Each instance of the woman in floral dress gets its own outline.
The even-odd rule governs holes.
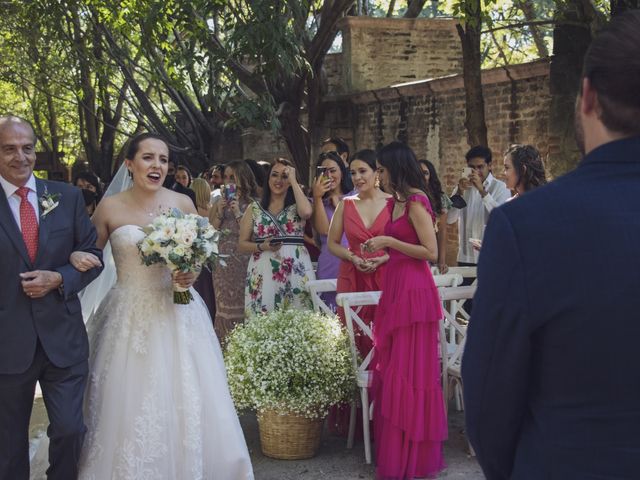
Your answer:
[[[243,161],[234,161],[225,166],[223,175],[224,181],[222,190],[223,194],[212,208],[209,217],[210,223],[221,232],[219,243],[219,253],[224,255],[224,266],[219,266],[213,270],[213,282],[216,295],[217,310],[215,315],[214,328],[222,345],[226,337],[237,324],[243,322],[245,317],[244,292],[249,254],[238,252],[239,228],[240,221],[251,202],[257,197],[257,186],[255,178],[247,163]],[[231,185],[235,185],[235,195],[232,191]]]
[[[241,220],[239,238],[238,251],[252,254],[249,260],[245,290],[245,310],[247,315],[270,311],[276,308],[312,308],[311,300],[306,288],[306,282],[315,279],[310,258],[303,239],[305,220],[311,216],[312,208],[297,180],[295,170],[289,160],[278,158],[269,169],[268,180],[262,201],[251,203]]]

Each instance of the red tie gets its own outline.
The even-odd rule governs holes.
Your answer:
[[[20,209],[20,221],[23,238],[31,261],[34,262],[35,260],[38,248],[38,223],[34,209],[28,198],[29,188],[25,187],[20,187],[15,193],[21,198]]]

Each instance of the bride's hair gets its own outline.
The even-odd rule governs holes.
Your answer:
[[[125,147],[125,151],[126,153],[125,158],[132,161],[139,149],[139,146],[141,142],[147,139],[156,139],[161,141],[166,144],[170,154],[171,149],[167,140],[161,135],[157,133],[153,132],[146,132],[133,136],[135,137],[130,138]]]

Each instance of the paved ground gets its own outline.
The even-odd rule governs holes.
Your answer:
[[[346,480],[375,479],[375,467],[364,464],[364,450],[361,442],[356,444],[353,450],[346,449],[346,439],[330,436],[325,431],[318,455],[312,459],[299,461],[287,461],[270,459],[261,454],[257,423],[254,415],[244,415],[241,420],[252,459],[256,480]],[[462,433],[463,414],[451,412],[449,440],[445,445],[445,458],[449,467],[437,478],[451,479],[480,480],[484,478],[474,458],[466,453],[467,446]],[[42,399],[38,397],[35,402],[31,426],[32,449],[34,453],[40,438],[44,435],[47,423],[46,413],[43,406]],[[45,480],[46,461],[35,458],[32,467],[32,480]]]

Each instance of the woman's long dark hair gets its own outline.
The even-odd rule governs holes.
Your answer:
[[[273,169],[277,164],[293,167],[293,164],[288,160],[284,158],[276,158],[274,162],[270,166],[266,180],[265,186],[263,190],[263,196],[261,202],[262,207],[266,210],[268,210],[271,198],[271,192],[269,184],[269,180]],[[284,208],[286,208],[291,205],[295,204],[295,197],[291,186],[289,186],[285,197]]]
[[[320,167],[324,161],[328,159],[332,161],[337,165],[340,170],[341,174],[341,181],[340,186],[341,194],[344,195],[352,191],[353,190],[353,186],[350,175],[345,165],[340,156],[333,152],[328,152],[324,153],[321,153],[318,160],[316,164],[316,172],[318,167]],[[323,198],[327,198],[330,192],[326,192]]]
[[[377,157],[379,164],[386,168],[389,174],[390,186],[394,192],[393,193],[398,194],[406,199],[412,193],[410,189],[417,189],[425,193],[430,199],[428,188],[422,171],[412,149],[401,142],[395,141],[383,147],[378,153]]]
[[[521,184],[524,189],[523,193],[538,187],[547,183],[545,168],[544,163],[538,150],[531,145],[515,144],[509,147],[505,152],[505,156],[510,156],[512,164],[518,180],[516,187]]]
[[[438,176],[434,166],[431,162],[425,159],[422,159],[417,162],[426,166],[429,172],[429,180],[427,184],[429,198],[436,212],[441,213],[443,209],[442,201],[442,197],[444,193]]]

